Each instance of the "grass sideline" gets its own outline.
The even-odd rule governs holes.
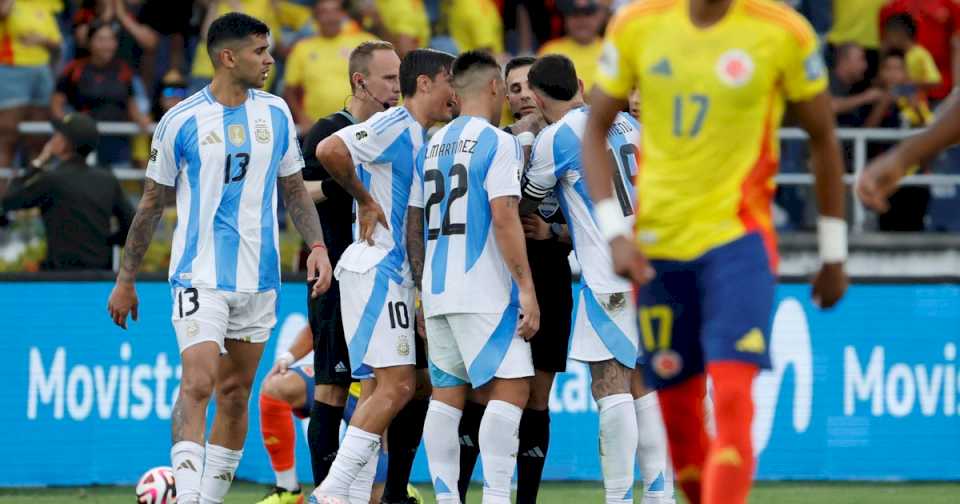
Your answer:
[[[833,483],[774,483],[764,482],[757,485],[751,495],[750,504],[891,504],[912,503],[935,504],[957,504],[960,493],[960,483],[875,483],[871,482]],[[130,504],[136,502],[132,487],[97,486],[92,487],[34,488],[0,488],[0,504],[58,504],[73,503],[96,504]],[[562,504],[603,503],[602,495],[599,483],[565,483],[547,482],[541,490],[539,502],[546,504]],[[245,482],[235,482],[225,504],[254,504],[267,492],[267,486]],[[481,492],[479,486],[473,486],[467,504],[479,504]],[[427,502],[433,502],[432,489],[422,484],[419,488]]]

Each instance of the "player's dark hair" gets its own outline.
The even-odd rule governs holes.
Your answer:
[[[579,90],[579,83],[574,64],[568,57],[557,54],[551,54],[539,58],[531,67],[528,76],[528,82],[530,86],[542,92],[551,98],[562,101],[568,101],[574,98]]]
[[[403,59],[400,66],[400,82],[401,94],[405,99],[416,95],[418,77],[422,75],[428,77],[431,81],[435,80],[436,76],[444,72],[449,72],[455,57],[448,53],[432,49],[416,49],[409,52]]]
[[[206,44],[208,53],[215,67],[219,65],[217,54],[228,44],[242,40],[251,35],[268,35],[270,31],[269,27],[263,22],[249,15],[233,12],[224,15],[214,20],[208,29]]]
[[[481,75],[475,72],[487,70],[493,73],[499,80],[500,70],[500,66],[494,58],[486,51],[468,51],[459,55],[453,62],[451,71],[453,78],[453,85],[459,89],[472,85],[471,81],[475,81],[474,76]]]
[[[906,13],[899,13],[888,18],[884,25],[884,30],[889,31],[898,31],[903,33],[908,36],[911,40],[915,40],[917,29],[916,22],[910,14]]]
[[[533,65],[536,61],[536,58],[532,56],[519,56],[513,58],[506,63],[504,70],[504,78],[506,79],[513,70]]]

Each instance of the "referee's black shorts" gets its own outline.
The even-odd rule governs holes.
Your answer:
[[[571,329],[572,307],[573,303],[570,266],[566,255],[550,254],[531,254],[529,259],[540,312],[540,328],[534,338],[530,340],[534,368],[545,372],[564,372],[566,368]]]
[[[333,277],[329,290],[316,298],[311,298],[308,291],[307,302],[309,322],[313,336],[314,350],[314,380],[317,385],[337,385],[347,387],[353,382],[348,348],[345,339],[341,315],[339,282]],[[425,369],[427,365],[425,342],[421,335],[417,334],[416,353],[416,369]]]

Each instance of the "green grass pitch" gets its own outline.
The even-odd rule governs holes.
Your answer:
[[[759,483],[751,494],[750,504],[895,504],[912,503],[935,504],[955,504],[960,501],[960,483],[932,483],[928,484],[894,483]],[[135,499],[132,487],[70,487],[47,489],[0,489],[0,504],[69,504],[73,503],[94,504],[133,504]],[[545,483],[540,494],[539,502],[546,504],[559,504],[602,503],[602,495],[599,483]],[[226,500],[226,504],[252,504],[258,501],[267,490],[266,486],[237,481]],[[468,504],[480,504],[480,487],[475,487],[470,493]],[[433,502],[431,489],[422,485],[420,489],[427,502]]]

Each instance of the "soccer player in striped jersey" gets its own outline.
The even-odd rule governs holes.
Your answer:
[[[362,380],[364,399],[356,411],[328,475],[311,496],[311,501],[323,502],[323,498],[362,501],[364,496],[351,494],[351,486],[362,470],[365,476],[373,471],[382,435],[391,421],[413,396],[415,385],[414,292],[406,250],[406,217],[416,153],[423,143],[427,128],[435,122],[450,120],[454,114],[455,98],[449,81],[452,56],[439,51],[420,49],[407,53],[400,65],[400,86],[404,104],[374,115],[366,121],[340,130],[320,143],[316,148],[317,159],[357,202],[356,242],[346,249],[336,267],[336,276],[340,283],[342,319],[353,377]]]
[[[672,501],[670,494],[664,496],[666,449],[659,412],[655,405],[655,396],[648,394],[634,402],[630,383],[638,359],[636,313],[628,299],[632,294],[631,284],[614,273],[608,248],[592,215],[592,202],[587,194],[581,161],[582,135],[588,112],[573,63],[563,55],[548,55],[540,58],[530,69],[528,79],[541,112],[550,125],[542,131],[535,143],[523,185],[524,201],[521,212],[533,212],[545,195],[555,190],[569,227],[577,258],[581,265],[583,286],[575,295],[570,358],[588,363],[591,369],[593,394],[599,405],[601,464],[607,503],[632,502],[634,456],[641,430],[648,439],[640,458],[653,464],[643,464],[645,480],[643,503],[658,504]],[[607,149],[615,158],[618,168],[613,178],[620,198],[621,220],[630,221],[633,215],[632,180],[636,173],[640,126],[630,115],[620,112],[606,136]]]
[[[539,312],[526,252],[523,231],[518,212],[519,176],[524,159],[518,140],[497,127],[506,94],[498,63],[487,53],[474,51],[461,54],[453,64],[453,83],[461,103],[461,115],[436,133],[418,154],[410,202],[407,237],[414,280],[422,292],[433,392],[424,429],[424,439],[432,479],[438,503],[459,503],[458,480],[460,463],[458,429],[468,388],[489,387],[489,401],[480,424],[479,441],[484,476],[483,503],[488,504],[509,504],[519,441],[518,432],[521,416],[529,395],[529,378],[534,374],[529,339],[539,328]]]
[[[128,313],[137,319],[138,300],[133,282],[167,200],[176,197],[178,219],[169,271],[174,301],[172,317],[183,364],[182,380],[173,414],[173,445],[171,455],[180,503],[223,502],[239,463],[248,425],[247,407],[252,383],[266,342],[276,321],[276,304],[280,281],[277,218],[277,188],[282,194],[287,211],[301,235],[313,247],[306,267],[316,295],[323,292],[330,284],[330,267],[317,214],[300,174],[303,163],[291,114],[282,99],[261,91],[274,60],[269,53],[269,29],[263,22],[237,12],[217,18],[208,29],[207,46],[216,71],[212,84],[167,112],[155,131],[143,195],[126,242],[121,268],[107,307],[114,322],[125,329]],[[211,433],[205,437],[206,407],[215,391],[217,407]]]
[[[827,90],[827,78],[816,36],[808,22],[784,3],[768,0],[642,0],[623,8],[609,24],[583,142],[583,163],[603,240],[610,243],[615,270],[641,284],[638,299],[647,383],[657,388],[678,482],[691,503],[746,503],[755,466],[751,437],[753,381],[759,369],[769,367],[769,333],[776,281],[777,248],[770,210],[778,161],[777,131],[788,102],[793,116],[809,134],[820,216],[819,223],[822,266],[813,283],[813,299],[823,307],[833,306],[845,292],[846,224],[844,220],[843,167]],[[616,171],[603,143],[634,87],[639,91],[642,122],[642,162],[637,179],[636,237],[624,223],[610,175]],[[703,400],[707,374],[712,380],[717,435],[710,440],[705,431]]]

